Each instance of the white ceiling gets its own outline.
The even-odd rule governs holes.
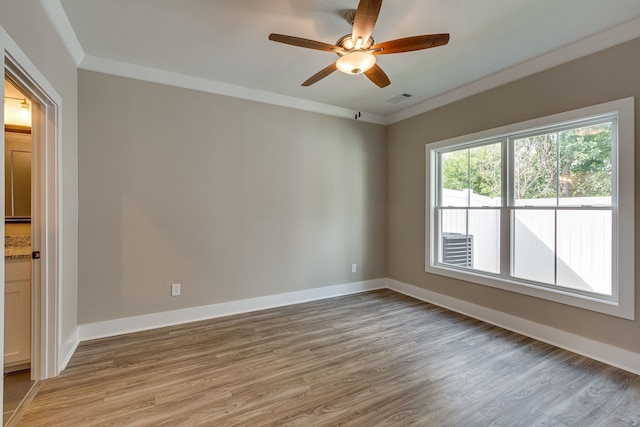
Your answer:
[[[108,68],[116,64],[132,64],[175,73],[184,81],[186,75],[195,77],[194,81],[221,84],[238,92],[241,98],[249,91],[256,91],[256,98],[296,101],[352,112],[359,102],[361,111],[382,120],[424,104],[500,72],[536,62],[531,60],[557,50],[573,46],[584,51],[572,54],[576,57],[608,46],[601,34],[614,34],[615,28],[626,28],[621,40],[619,31],[610,45],[638,36],[632,29],[640,26],[640,0],[387,0],[383,6],[372,37],[378,42],[415,35],[447,32],[451,34],[450,43],[446,46],[420,51],[378,57],[378,63],[392,80],[390,86],[380,90],[363,76],[350,76],[337,71],[309,88],[299,84],[336,59],[335,54],[270,42],[267,37],[272,32],[307,38],[332,44],[352,30],[342,16],[342,11],[357,8],[356,0],[59,0],[59,11],[68,18],[66,38],[76,36],[82,50],[81,68],[93,69]],[[411,98],[395,105],[385,100],[404,93],[412,94]],[[549,66],[563,61],[555,57]]]

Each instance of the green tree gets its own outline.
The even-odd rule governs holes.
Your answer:
[[[546,134],[517,139],[513,142],[514,152],[514,199],[527,199],[556,198],[557,160],[557,134]]]
[[[474,193],[493,198],[501,196],[501,148],[499,143],[491,144],[460,150],[445,154],[443,160],[443,188],[458,190],[471,189]]]
[[[563,197],[594,197],[611,195],[611,123],[605,123],[600,125],[583,127],[560,132],[545,133],[513,140],[514,172],[514,198],[519,199],[533,199]],[[501,143],[495,143],[444,153],[442,161],[442,178],[443,188],[458,190],[471,189],[474,193],[493,198],[500,197],[502,177],[501,162]]]
[[[611,175],[612,171],[611,156],[611,123],[582,128],[559,133],[560,145],[560,197],[595,197],[611,195]]]

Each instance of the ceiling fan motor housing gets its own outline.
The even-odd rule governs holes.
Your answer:
[[[356,48],[356,42],[352,38],[352,34],[347,34],[336,41],[336,46],[342,47],[345,51],[349,51]],[[369,39],[361,45],[360,49],[364,50],[368,49],[376,43],[373,38],[369,36]]]

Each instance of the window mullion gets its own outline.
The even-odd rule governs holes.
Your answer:
[[[554,258],[554,285],[558,285],[558,208],[560,205],[560,176],[562,172],[561,170],[560,151],[560,134],[556,130],[555,134],[556,148],[556,173],[555,171],[556,179],[556,206],[554,210],[554,246],[553,250]]]
[[[469,236],[469,208],[471,205],[471,150],[470,147],[467,151],[467,201],[465,217],[465,235]]]
[[[508,278],[511,274],[511,219],[512,217],[510,207],[513,194],[513,161],[514,157],[510,145],[510,139],[507,138],[502,140],[502,168],[501,172],[502,186],[502,192],[500,214],[500,275]]]

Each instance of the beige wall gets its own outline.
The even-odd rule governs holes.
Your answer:
[[[517,316],[640,353],[640,320],[630,321],[517,294],[425,273],[425,144],[453,137],[630,96],[636,96],[636,146],[640,132],[640,40],[635,40],[469,98],[390,126],[388,130],[388,184],[387,273],[390,278]],[[636,194],[636,237],[640,228],[640,195]],[[640,294],[636,279],[636,318],[639,318]],[[636,148],[636,165],[640,157],[640,149]],[[640,250],[636,246],[636,259],[640,262]],[[640,186],[636,186],[636,193],[640,192]]]
[[[79,74],[79,195],[80,202],[79,243],[79,324],[385,277],[385,154],[385,127],[81,70]],[[170,283],[182,283],[182,297],[170,297]],[[357,274],[351,274],[351,263],[359,265]]]
[[[61,290],[60,299],[61,315],[60,340],[65,341],[77,326],[77,231],[78,209],[77,174],[77,74],[75,64],[61,41],[42,8],[41,3],[36,1],[1,1],[0,6],[0,25],[27,56],[46,80],[53,86],[62,99],[60,111],[62,136],[59,145],[61,173],[60,178],[60,187],[62,198],[60,209],[61,262],[60,281]]]
[[[84,71],[78,72],[37,1],[6,1],[0,3],[0,23],[62,97],[61,185],[63,198],[61,209],[62,261],[62,339],[69,335],[78,324],[175,309],[387,276],[414,285],[631,350],[640,353],[640,322],[623,320],[517,294],[424,273],[424,156],[426,143],[624,97],[640,95],[640,40],[633,41],[390,126],[384,127]],[[178,298],[169,297],[169,284],[181,281],[184,294]],[[78,191],[80,196],[80,237],[78,242]],[[358,263],[359,273],[350,274],[350,263]],[[636,306],[640,306],[640,290],[636,290]]]

